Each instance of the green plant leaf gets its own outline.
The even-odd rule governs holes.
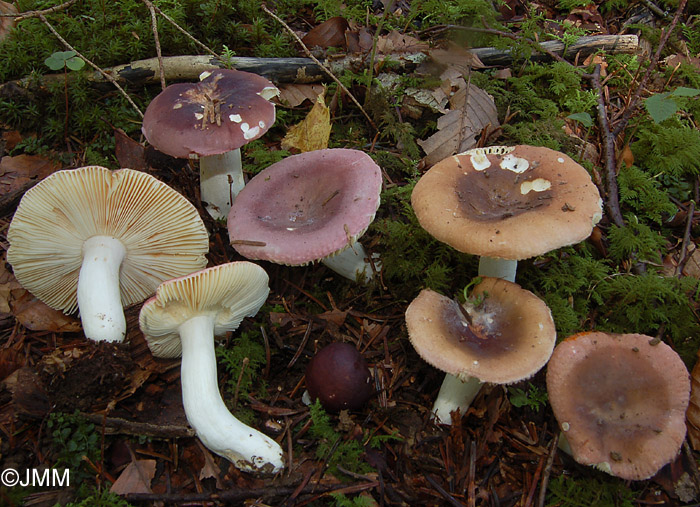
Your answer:
[[[574,113],[567,116],[568,119],[574,120],[580,122],[584,127],[589,128],[593,125],[593,121],[591,115],[586,112],[582,112],[578,113]]]
[[[651,96],[644,100],[645,107],[655,123],[660,123],[674,115],[678,108],[676,102],[670,97],[671,93],[667,92],[666,93],[656,94]]]
[[[670,94],[674,96],[685,97],[692,97],[696,96],[700,93],[699,89],[684,87],[679,87]]]
[[[55,71],[67,68],[71,70],[79,70],[86,64],[81,58],[77,57],[75,51],[67,51],[55,52],[47,58],[46,58],[44,62],[50,69]]]

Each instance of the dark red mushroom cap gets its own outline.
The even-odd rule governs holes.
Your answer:
[[[361,353],[350,343],[334,342],[320,350],[309,362],[306,369],[306,384],[311,400],[318,400],[325,409],[332,412],[337,412],[344,409],[351,410],[357,410],[365,404],[373,392],[369,368]]]
[[[337,148],[313,151],[290,156],[268,167],[252,178],[236,198],[228,217],[229,235],[233,246],[243,257],[291,265],[302,265],[319,260],[344,250],[365,231],[373,219],[379,205],[382,182],[381,169],[366,153],[357,150]]]
[[[146,110],[143,121],[142,131],[148,142],[160,151],[177,158],[186,158],[192,155],[207,156],[220,154],[237,149],[264,134],[275,121],[275,106],[269,99],[277,94],[277,88],[264,77],[251,73],[234,70],[218,69],[197,83],[182,83],[170,85],[150,102]]]

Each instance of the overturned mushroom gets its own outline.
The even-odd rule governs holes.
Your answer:
[[[177,357],[182,355],[181,374],[183,403],[187,419],[203,443],[212,451],[230,460],[241,470],[253,472],[277,472],[284,466],[282,448],[272,439],[236,419],[228,410],[219,393],[214,342],[214,337],[237,329],[244,317],[255,315],[264,303],[269,292],[267,275],[263,269],[252,263],[244,261],[230,263],[203,270],[184,277],[165,282],[159,286],[155,296],[142,305],[139,323],[155,357]]]
[[[500,277],[514,282],[518,260],[534,257],[555,249],[582,241],[590,235],[593,227],[602,218],[602,200],[587,171],[565,154],[546,148],[521,145],[513,147],[500,146],[474,149],[445,159],[428,170],[417,183],[412,194],[412,205],[421,226],[437,239],[463,252],[481,256],[479,275]]]
[[[381,170],[367,154],[357,150],[336,148],[307,152],[291,156],[268,167],[251,179],[235,201],[228,218],[229,234],[232,246],[246,258],[264,260],[286,265],[303,265],[320,260],[336,272],[352,280],[360,276],[367,282],[373,275],[373,267],[362,245],[357,241],[372,221],[379,205],[382,182]]]
[[[244,185],[241,162],[240,147],[260,137],[271,127],[275,120],[275,105],[269,100],[278,94],[277,88],[263,76],[236,70],[217,69],[203,74],[200,82],[193,84],[181,83],[170,85],[150,102],[144,115],[142,131],[147,140],[158,150],[177,158],[199,158],[201,198],[207,205],[207,209],[214,218],[225,218],[233,201]]]
[[[689,401],[690,381],[688,372],[682,360],[668,345],[642,334],[612,334],[600,332],[588,332],[569,337],[556,347],[547,368],[547,387],[550,404],[574,459],[579,463],[590,465],[623,479],[638,480],[649,478],[678,454],[686,433],[685,416]]]
[[[79,308],[85,336],[96,341],[123,341],[126,331],[126,323],[122,308],[147,298],[163,280],[188,274],[205,266],[208,247],[208,235],[196,209],[180,194],[148,174],[128,169],[113,171],[99,166],[89,166],[77,169],[60,171],[48,177],[27,192],[18,206],[7,235],[10,246],[7,257],[19,282],[34,295],[51,307],[69,313]]]
[[[503,384],[513,383],[530,377],[542,368],[551,355],[556,339],[556,333],[551,314],[545,303],[532,293],[505,279],[484,277],[474,289],[470,300],[463,304],[425,288],[409,306],[405,316],[409,337],[414,348],[426,362],[445,372],[446,376],[432,410],[440,424],[451,424],[451,412],[458,410],[464,414],[484,382]]]

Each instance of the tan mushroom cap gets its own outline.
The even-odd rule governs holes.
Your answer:
[[[129,169],[111,170],[96,165],[55,172],[25,193],[10,224],[7,236],[10,246],[7,257],[19,282],[34,295],[52,308],[71,313],[77,308],[77,282],[83,258],[82,249],[84,241],[94,236],[111,236],[122,242],[126,250],[120,273],[121,302],[123,306],[143,301],[164,280],[189,273],[205,266],[208,247],[208,234],[196,209],[182,195],[149,174]]]
[[[598,331],[571,336],[557,346],[548,365],[547,382],[549,401],[577,462],[596,467],[618,477],[631,480],[648,479],[678,454],[686,433],[685,414],[689,401],[690,383],[688,371],[679,356],[666,343],[650,344],[652,337],[639,334],[609,334]]]
[[[485,277],[474,289],[472,297],[484,295],[483,303],[477,306],[463,306],[473,319],[473,325],[469,325],[456,301],[425,288],[409,306],[405,316],[410,340],[415,349],[424,360],[436,368],[465,380],[473,376],[484,382],[504,384],[516,382],[530,377],[542,368],[551,355],[556,339],[556,332],[550,311],[543,301],[532,293],[511,282],[498,278]],[[470,330],[480,328],[485,332],[484,337],[475,336]]]
[[[412,194],[412,206],[422,227],[437,239],[465,253],[514,260],[526,259],[565,246],[580,242],[590,236],[593,226],[602,218],[602,200],[587,171],[565,154],[547,148],[521,145],[513,147],[476,148],[443,160],[427,171],[416,184]]]
[[[253,263],[246,261],[237,261],[205,269],[181,278],[166,281],[159,286],[154,297],[145,302],[140,313],[139,324],[154,356],[169,358],[181,356],[181,343],[178,329],[181,324],[194,317],[201,315],[213,315],[215,319],[214,335],[220,336],[227,332],[237,329],[244,317],[255,316],[269,295],[268,276],[264,269]]]

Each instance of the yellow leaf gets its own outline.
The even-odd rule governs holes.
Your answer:
[[[290,128],[281,143],[282,149],[288,149],[295,148],[303,152],[324,149],[328,147],[331,127],[329,110],[326,105],[324,99],[324,92],[319,94],[313,107],[304,120]]]

